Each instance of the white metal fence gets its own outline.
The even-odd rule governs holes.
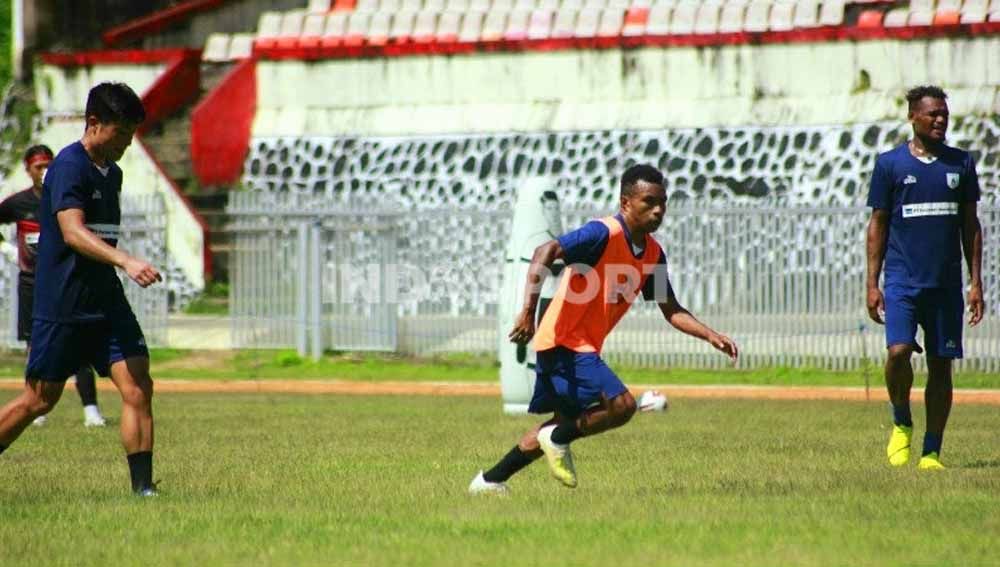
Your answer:
[[[229,206],[234,234],[231,298],[234,344],[239,347],[296,347],[302,352],[327,349],[396,351],[406,353],[495,352],[498,338],[496,315],[503,249],[509,235],[510,213],[463,210],[403,211],[346,211],[294,196],[282,203],[274,193],[234,193]],[[884,341],[881,328],[868,320],[864,306],[866,208],[705,208],[672,209],[656,237],[667,251],[673,285],[682,303],[711,326],[734,337],[742,348],[742,366],[790,365],[848,369],[882,356]],[[654,305],[639,301],[609,338],[603,355],[610,360],[640,366],[722,367],[727,360],[704,344],[669,328]],[[1000,237],[1000,208],[985,208],[979,213],[986,234],[984,272],[988,313],[980,327],[966,330],[964,368],[1000,372]],[[565,227],[576,227],[597,215],[594,211],[564,210]]]
[[[118,247],[161,268],[166,266],[166,227],[164,206],[158,195],[131,196],[122,194],[121,236]],[[120,273],[126,295],[144,332],[148,344],[155,346],[164,344],[166,340],[168,300],[168,287],[164,284],[157,284],[144,289]],[[3,259],[0,274],[0,343],[10,348],[19,348],[24,345],[17,340],[17,265]]]

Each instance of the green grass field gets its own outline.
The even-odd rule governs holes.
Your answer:
[[[494,382],[498,380],[498,366],[494,356],[454,355],[420,359],[381,354],[329,353],[318,361],[303,358],[288,350],[193,351],[173,349],[153,349],[151,355],[152,371],[155,378],[214,379],[327,379],[373,381],[439,381]],[[667,369],[635,368],[612,364],[616,372],[629,384],[760,385],[865,386],[862,371],[837,371],[804,368],[718,369],[711,370],[672,368]],[[957,372],[955,379],[956,388],[1000,388],[1000,375],[971,372]],[[0,377],[23,377],[24,354],[15,350],[0,354]],[[882,387],[882,368],[870,367],[869,379],[872,387]],[[923,383],[924,377],[918,373],[918,383]]]
[[[539,462],[512,480],[510,497],[471,497],[464,492],[473,474],[505,452],[533,419],[501,416],[496,399],[164,394],[156,399],[157,433],[156,473],[163,496],[142,502],[127,495],[127,473],[115,429],[83,430],[76,395],[70,391],[45,428],[33,428],[0,459],[0,564],[7,565],[678,565],[988,565],[1000,561],[1000,420],[995,407],[956,405],[942,455],[951,470],[922,474],[912,466],[892,471],[883,461],[887,416],[883,404],[813,402],[679,401],[665,414],[642,414],[623,429],[575,444],[581,486],[573,491],[557,485]],[[119,412],[112,395],[101,396],[110,417]],[[918,432],[923,421],[921,406],[915,406]]]

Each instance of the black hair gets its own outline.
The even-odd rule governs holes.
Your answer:
[[[620,185],[621,197],[629,197],[633,194],[636,184],[641,181],[657,185],[663,185],[663,174],[656,168],[647,164],[637,164],[630,167],[623,173]]]
[[[912,112],[923,98],[928,97],[943,100],[947,100],[947,95],[943,89],[937,86],[931,85],[915,86],[906,92],[906,99],[908,102],[908,110]]]
[[[127,84],[106,82],[97,85],[90,90],[87,100],[85,114],[88,118],[93,116],[101,123],[106,124],[115,123],[119,124],[126,123],[139,125],[145,118],[145,111],[140,99],[132,89]]]
[[[36,155],[43,154],[49,157],[50,159],[54,157],[53,152],[48,146],[39,144],[29,147],[26,151],[24,155],[23,161],[26,163],[32,158]]]

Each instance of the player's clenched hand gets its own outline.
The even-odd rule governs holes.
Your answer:
[[[519,344],[525,344],[530,341],[535,331],[534,314],[532,310],[522,310],[515,322],[515,324],[508,336],[510,341]]]
[[[728,336],[713,332],[708,338],[708,342],[716,349],[730,357],[731,360],[735,363],[738,358],[738,348],[734,341],[730,338]]]
[[[130,258],[123,267],[130,278],[142,287],[146,287],[156,282],[162,281],[162,277],[155,267],[144,261],[134,258]]]
[[[866,305],[870,318],[875,322],[879,324],[884,324],[883,316],[885,308],[884,297],[881,291],[876,287],[870,287],[867,291]]]
[[[968,294],[967,301],[968,309],[970,313],[969,322],[969,326],[976,326],[982,319],[985,308],[982,289],[980,285],[973,285],[970,289]]]

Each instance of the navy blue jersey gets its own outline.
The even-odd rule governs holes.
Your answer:
[[[57,212],[69,209],[82,209],[86,226],[111,246],[117,246],[120,220],[119,196],[122,182],[122,170],[112,162],[104,175],[90,159],[80,141],[63,148],[50,164],[45,176],[39,214],[41,232],[36,267],[36,285],[33,317],[37,320],[57,322],[77,322],[103,320],[108,311],[125,301],[123,289],[113,266],[95,261],[78,253],[66,245],[56,217]]]
[[[589,222],[580,228],[565,234],[557,238],[564,254],[563,258],[566,265],[579,264],[590,266],[595,266],[603,254],[609,239],[609,231],[606,225],[597,219]],[[668,297],[674,295],[668,276],[665,253],[661,250],[657,268],[646,280],[641,291],[644,299],[649,300],[666,301]],[[617,214],[615,218],[621,225],[634,256],[638,258],[642,256],[641,249],[637,254],[633,244],[630,232],[621,215]]]
[[[973,158],[969,153],[959,149],[945,146],[935,161],[928,163],[918,160],[905,143],[878,156],[873,172],[867,205],[875,209],[884,209],[890,212],[887,248],[884,263],[885,282],[920,288],[962,286],[961,216],[960,204],[979,201],[980,188]]]

